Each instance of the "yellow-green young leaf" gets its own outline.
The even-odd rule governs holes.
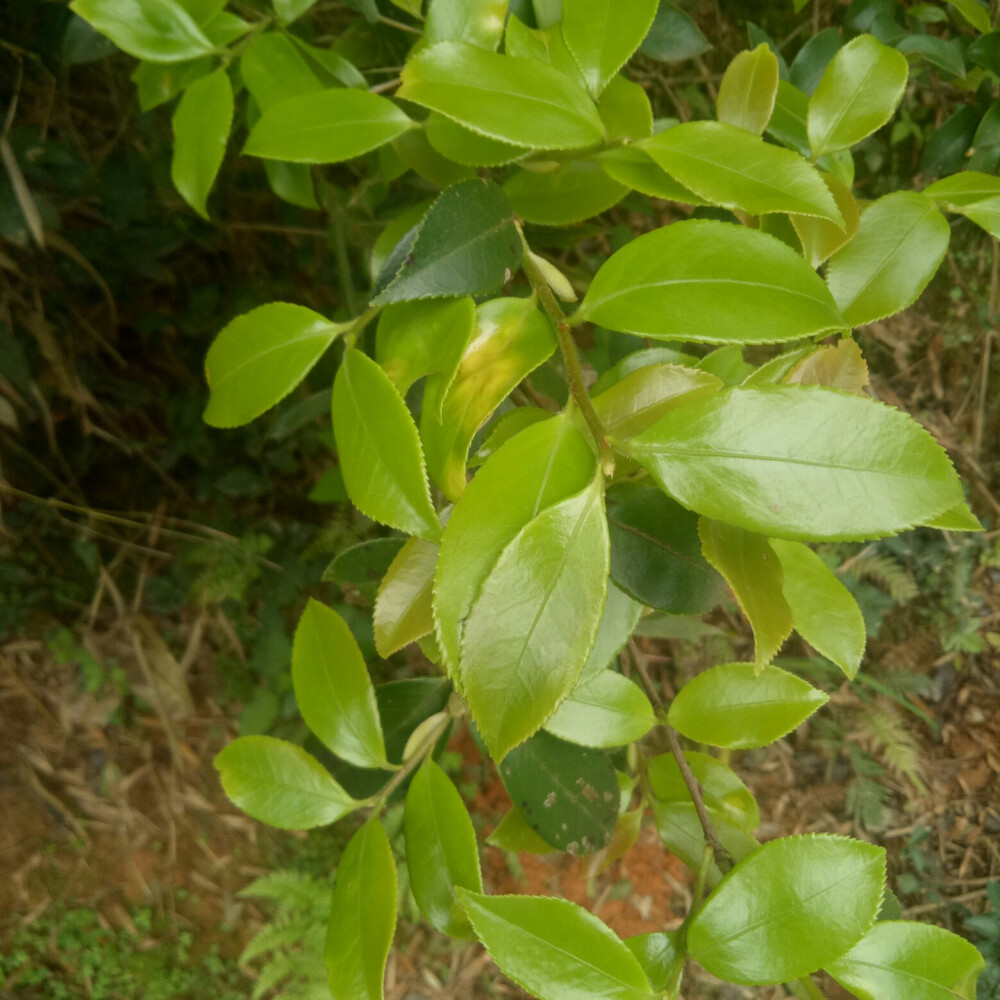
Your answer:
[[[908,63],[904,55],[866,34],[854,39],[838,51],[827,67],[808,105],[807,131],[812,153],[817,156],[851,147],[887,123],[897,108],[906,86],[908,74]]]
[[[642,147],[667,172],[706,201],[753,215],[782,212],[822,217],[838,224],[844,223],[835,201],[818,171],[803,157],[796,152],[773,145],[739,127],[721,122],[700,121],[680,124],[643,142]]]
[[[334,610],[311,598],[301,617],[294,637],[292,657],[292,678],[296,700],[303,718],[314,734],[332,753],[360,767],[378,768],[387,766],[385,746],[374,691],[363,656],[346,622]]]
[[[763,134],[773,112],[779,79],[779,69],[777,57],[767,44],[763,42],[754,49],[739,53],[729,64],[720,83],[716,104],[718,119],[759,136]]]
[[[376,363],[354,348],[348,348],[334,382],[332,409],[334,433],[340,464],[348,494],[357,508],[365,515],[390,526],[433,541],[440,537],[441,529],[431,499],[417,429],[404,401],[388,377]]]
[[[232,320],[217,336],[206,356],[206,377],[210,391],[209,402],[203,419],[213,427],[228,428],[246,424],[279,402],[301,382],[340,333],[344,332],[351,324],[335,324],[310,309],[287,303],[270,303]]]
[[[281,829],[307,829],[332,823],[353,810],[357,804],[316,759],[296,745],[268,736],[244,736],[230,743],[217,755],[214,762],[226,794],[237,806],[256,820]]]
[[[766,537],[729,524],[702,518],[698,524],[704,558],[726,579],[752,628],[755,641],[755,661],[759,669],[770,663],[792,631],[793,623],[792,612],[783,594],[783,576],[781,564]]]
[[[232,87],[225,69],[221,68],[197,80],[186,90],[173,117],[174,145],[171,174],[174,185],[191,207],[204,218],[208,218],[206,202],[223,159],[234,113],[234,101]]]
[[[849,242],[857,233],[860,222],[860,210],[849,187],[836,177],[823,174],[823,181],[831,191],[844,222],[842,226],[821,218],[793,214],[789,217],[802,246],[804,256],[815,269],[835,252]]]
[[[968,170],[943,178],[925,188],[922,193],[936,202],[939,206],[954,210],[983,201],[987,201],[1000,196],[1000,177],[977,171]]]
[[[581,672],[580,684],[606,670],[624,646],[635,629],[643,611],[643,605],[634,600],[614,583],[609,581],[607,597],[601,622],[592,650]]]
[[[500,447],[484,464],[452,511],[444,532],[434,579],[434,611],[436,631],[451,678],[458,677],[459,654],[465,621],[485,579],[509,542],[540,512],[587,487],[596,473],[596,458],[586,439],[565,414],[528,426]]]
[[[656,717],[648,698],[636,684],[617,673],[606,670],[580,683],[574,688],[545,725],[546,730],[564,740],[586,746],[597,747],[612,747],[623,746],[642,738],[656,723]]]
[[[391,304],[381,312],[376,337],[376,359],[404,397],[415,380],[433,373],[440,374],[445,394],[451,385],[475,328],[476,308],[472,297],[462,297],[455,299],[416,300]]]
[[[867,364],[856,341],[846,336],[833,345],[823,345],[811,351],[807,349],[800,357],[794,358],[779,380],[785,384],[820,385],[862,395],[870,380]]]
[[[266,110],[252,130],[243,151],[247,155],[299,163],[335,163],[354,158],[387,143],[414,125],[407,115],[388,99],[367,91],[339,88],[291,97]]]
[[[814,972],[852,947],[871,928],[880,907],[885,887],[885,849],[844,837],[828,835],[801,835],[770,841],[738,863],[715,888],[690,925],[687,936],[688,954],[709,972],[728,981],[747,984],[781,983]]]
[[[705,805],[725,816],[728,821],[750,833],[760,825],[760,812],[755,799],[744,783],[729,767],[709,755],[687,750],[684,755],[701,789]],[[664,754],[647,761],[647,772],[650,789],[658,802],[691,802],[691,796],[673,754]]]
[[[989,12],[975,0],[946,0],[950,5],[955,8],[968,23],[982,33],[988,33],[992,31],[992,25]]]
[[[460,890],[459,896],[476,933],[503,972],[515,982],[541,1000],[640,1000],[654,996],[639,962],[625,945],[606,925],[582,907],[566,900],[535,896],[485,896]]]
[[[75,0],[69,7],[80,17],[125,52],[137,58],[162,63],[183,61],[213,52],[216,48],[182,5],[172,0]]]
[[[838,665],[849,679],[854,679],[864,652],[866,637],[864,619],[855,599],[818,555],[802,543],[772,538],[771,547],[778,557],[784,572],[784,596],[790,607],[795,630],[822,655]]]
[[[900,312],[914,302],[930,281],[946,253],[950,236],[949,224],[931,199],[921,194],[903,191],[887,195],[874,202],[862,213],[858,232],[848,244],[834,254],[828,263],[827,280],[831,292],[846,320],[853,326],[859,326]]]
[[[945,452],[923,428],[904,413],[872,400],[820,387],[766,386],[726,389],[668,412],[626,448],[667,492],[698,513],[771,536],[807,540],[845,540],[882,537],[919,525],[962,502],[961,483]]]
[[[598,271],[574,319],[589,321],[619,331],[676,341],[690,340],[711,343],[772,343],[796,339],[847,327],[824,283],[799,255],[774,237],[725,222],[698,220],[675,223],[639,237],[612,255]]]
[[[455,893],[458,887],[482,893],[482,881],[475,830],[461,797],[448,775],[428,757],[414,776],[406,797],[404,827],[407,861],[413,893],[421,912],[432,926],[451,937],[473,938],[472,929]]]
[[[828,695],[801,679],[774,666],[766,667],[761,673],[752,663],[731,663],[714,667],[698,675],[684,686],[672,703],[668,715],[668,722],[691,740],[726,749],[742,749],[766,746],[790,732],[828,701]]]
[[[518,172],[504,184],[504,191],[513,208],[524,220],[541,225],[559,226],[578,222],[603,212],[617,204],[628,192],[628,188],[611,178],[596,160],[572,160],[560,165],[556,170],[544,173],[524,170]]]
[[[428,45],[449,41],[466,42],[488,50],[496,50],[503,35],[507,4],[506,0],[430,0],[424,30],[424,36]]]
[[[556,853],[558,848],[551,846],[535,832],[517,808],[511,808],[504,816],[487,839],[488,845],[519,853],[548,854]]]
[[[826,965],[827,972],[838,982],[861,1000],[880,1000],[884,997],[905,997],[909,1000],[975,1000],[977,978],[986,965],[983,956],[971,943],[940,927],[899,920],[879,922],[845,954]]]
[[[531,152],[528,148],[507,143],[486,137],[463,126],[442,115],[432,112],[426,121],[426,135],[431,146],[444,156],[460,164],[471,166],[500,166],[518,159]]]
[[[421,51],[408,62],[402,73],[403,84],[397,95],[438,112],[482,135],[508,143],[536,149],[567,149],[593,145],[603,140],[604,129],[593,103],[584,91],[556,70],[538,61],[496,54],[462,42],[444,42]]]
[[[575,58],[566,46],[561,23],[553,23],[545,26],[538,20],[539,28],[535,30],[527,28],[515,15],[508,19],[505,37],[505,52],[509,56],[534,60],[548,65],[573,81],[579,89],[586,91],[586,83]],[[560,5],[562,0],[553,0]]]
[[[950,509],[944,513],[925,522],[926,526],[948,531],[983,531],[983,526],[967,504],[963,502]]]
[[[608,175],[624,185],[649,196],[694,205],[703,205],[707,203],[668,174],[639,146],[618,146],[599,153],[595,158]]]
[[[598,103],[598,111],[607,131],[607,139],[609,143],[638,141],[650,137],[653,129],[652,109],[646,92],[640,85],[619,74],[612,79],[603,92]]]
[[[590,93],[597,98],[643,41],[657,12],[658,0],[633,0],[625,5],[615,0],[564,0],[562,30],[565,42],[577,63]]]
[[[476,310],[476,324],[471,343],[463,357],[449,389],[442,376],[433,376],[426,382],[421,419],[421,434],[430,475],[450,499],[457,500],[466,489],[466,462],[472,439],[491,414],[524,377],[545,361],[555,350],[556,342],[551,323],[537,308],[532,299],[500,298],[485,303]]]
[[[631,850],[638,838],[641,831],[645,807],[641,805],[635,809],[622,813],[617,820],[608,845],[590,859],[586,871],[586,876],[591,879],[602,873]]]
[[[1000,197],[988,199],[958,209],[956,210],[992,236],[1000,238]]]
[[[511,540],[486,578],[465,624],[460,659],[460,683],[471,713],[494,760],[498,761],[540,728],[575,685],[592,648],[602,616],[607,590],[609,546],[601,483],[596,480],[583,491],[542,511]]]
[[[353,1000],[382,1000],[384,973],[397,919],[397,876],[391,846],[378,817],[373,815],[353,836],[344,851],[337,869],[326,936],[325,955],[328,983],[333,996]]]
[[[432,581],[439,546],[418,538],[410,538],[392,562],[378,591],[373,614],[375,644],[379,655],[386,658],[411,643],[433,631],[432,604]]]

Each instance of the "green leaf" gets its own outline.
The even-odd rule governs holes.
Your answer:
[[[773,111],[779,82],[779,70],[777,58],[766,43],[762,43],[752,50],[739,53],[729,64],[720,83],[716,103],[718,120],[759,136],[763,134]]]
[[[518,159],[531,152],[528,148],[507,143],[486,137],[463,126],[442,115],[432,112],[426,122],[427,139],[431,146],[444,156],[460,164],[472,166],[500,166]]]
[[[555,170],[543,173],[525,170],[521,170],[505,183],[503,190],[515,211],[529,223],[554,226],[575,223],[599,214],[614,206],[628,193],[628,188],[612,179],[596,160],[573,160],[560,165]]]
[[[777,212],[788,212],[825,218],[839,224],[843,222],[835,201],[816,169],[797,153],[766,142],[742,128],[722,122],[699,121],[680,124],[643,142],[643,148],[662,168],[701,197],[714,204],[756,215]]]
[[[813,154],[819,156],[855,145],[889,121],[903,96],[908,76],[908,66],[905,56],[883,44],[871,35],[861,35],[840,49],[830,62],[809,102],[808,111],[808,137]]]
[[[434,579],[434,611],[437,635],[450,676],[457,677],[464,624],[482,585],[506,546],[538,513],[587,487],[596,473],[596,459],[586,439],[566,416],[558,416],[527,428],[508,441],[486,461],[452,511],[444,533]]]
[[[449,777],[432,759],[427,758],[414,776],[406,798],[404,827],[407,862],[413,893],[421,912],[431,925],[452,937],[473,938],[472,929],[455,893],[458,887],[481,893],[482,884],[475,830],[461,797]]]
[[[719,603],[725,592],[724,582],[702,556],[696,515],[686,510],[653,486],[640,483],[620,483],[609,489],[607,496],[607,512],[610,534],[612,579],[630,596],[645,605],[678,614],[703,614]]]
[[[552,412],[538,407],[518,407],[500,415],[493,423],[481,446],[469,460],[468,467],[472,468],[481,465],[505,443],[525,428],[535,423],[548,419],[553,416]]]
[[[982,33],[989,33],[992,29],[992,24],[989,12],[975,0],[947,0],[947,2],[959,12],[964,19],[978,31]]]
[[[397,915],[397,876],[391,846],[378,817],[374,815],[354,835],[344,851],[337,869],[326,936],[325,955],[328,983],[333,996],[361,1000],[382,1000],[385,968],[394,933]]]
[[[137,94],[141,110],[146,112],[171,100],[196,80],[211,72],[214,66],[214,59],[208,55],[194,59],[173,63],[140,62],[131,77],[137,88]]]
[[[624,5],[613,0],[566,0],[563,13],[562,31],[565,42],[581,70],[588,90],[596,99],[640,45],[650,28],[657,12],[657,0],[636,0]]]
[[[376,359],[396,386],[403,397],[416,380],[429,374],[439,374],[444,394],[451,385],[475,328],[476,305],[469,296],[456,299],[417,300],[393,304],[384,309],[380,315],[376,338]]]
[[[814,93],[830,61],[845,43],[838,28],[830,27],[821,30],[806,41],[799,50],[791,65],[789,79],[792,84],[808,96]]]
[[[605,371],[594,384],[592,391],[597,396],[633,372],[654,365],[667,363],[693,367],[700,361],[696,356],[686,353],[678,348],[661,346],[634,351],[624,357]]]
[[[694,205],[704,205],[704,201],[669,175],[640,146],[617,146],[599,153],[595,158],[605,172],[616,181],[649,196]]]
[[[340,333],[349,328],[350,323],[336,324],[310,309],[287,303],[270,303],[234,319],[217,336],[206,356],[206,376],[211,392],[204,420],[213,427],[228,428],[246,424],[279,402],[301,382]]]
[[[340,552],[331,562],[323,575],[323,582],[333,581],[346,591],[353,587],[372,604],[382,579],[405,543],[405,539],[398,537],[372,539],[354,545]]]
[[[505,37],[505,51],[508,56],[533,60],[548,65],[572,81],[579,90],[586,92],[586,83],[575,58],[566,45],[562,29],[561,22],[542,27],[540,20],[538,30],[528,29],[516,16],[508,19]],[[554,1],[561,6],[561,0]]]
[[[548,844],[531,827],[517,808],[511,808],[504,816],[487,839],[488,844],[509,851],[520,853],[549,854],[556,853],[558,849]]]
[[[635,629],[643,610],[643,605],[634,600],[609,580],[608,593],[601,622],[594,644],[587,661],[582,669],[580,683],[592,678],[606,669],[625,645]]]
[[[815,386],[769,386],[726,389],[671,411],[628,445],[628,450],[665,490],[687,507],[707,516],[771,536],[807,540],[844,540],[881,537],[902,531],[944,512],[962,501],[961,484],[945,452],[923,428],[902,412],[869,399]]]
[[[109,38],[123,51],[139,59],[163,63],[183,61],[214,52],[216,48],[182,6],[173,0],[75,0],[70,5],[70,9],[100,33]]]
[[[760,813],[755,798],[743,782],[729,767],[709,755],[687,750],[684,755],[700,787],[705,805],[722,815],[731,823],[751,833],[760,825]],[[692,802],[691,797],[673,754],[662,754],[647,762],[647,774],[652,795],[660,802]]]
[[[924,523],[929,527],[933,527],[941,530],[960,531],[983,531],[983,526],[967,504],[963,502],[950,509],[944,513]]]
[[[850,951],[825,966],[832,977],[861,1000],[875,1000],[887,996],[904,996],[910,1000],[976,1000],[976,979],[985,966],[984,957],[971,943],[940,927],[898,920],[877,922]]]
[[[239,63],[242,80],[262,112],[268,111],[276,105],[290,98],[323,90],[324,86],[301,52],[288,35],[278,32],[266,32],[254,38],[244,52]]]
[[[792,214],[789,218],[801,243],[803,255],[812,267],[818,267],[830,256],[850,241],[857,233],[860,222],[860,210],[849,187],[833,175],[823,175],[823,180],[833,196],[844,221],[843,227],[824,219]]]
[[[771,662],[792,631],[793,623],[792,612],[783,595],[783,575],[782,566],[768,540],[761,535],[746,531],[734,525],[702,518],[699,524],[699,533],[705,558],[727,581],[752,628],[755,642],[755,663],[761,669]]]
[[[668,715],[668,722],[689,739],[726,749],[741,749],[766,746],[793,730],[828,701],[828,696],[805,681],[777,667],[767,667],[760,673],[752,663],[731,663],[714,667],[698,675],[684,686],[671,705]]]
[[[475,132],[500,141],[536,149],[570,149],[596,144],[603,139],[604,129],[593,103],[582,89],[556,70],[538,61],[501,55],[459,42],[444,42],[423,50],[410,59],[403,71],[399,96],[438,112]]]
[[[692,802],[673,801],[664,803],[655,802],[653,808],[659,836],[664,846],[689,868],[696,872],[701,868],[706,842],[703,828]],[[722,814],[710,807],[708,811],[713,826],[722,844],[734,859],[739,860],[752,853],[759,845],[756,839],[747,831],[731,822]],[[723,876],[713,860],[709,865],[706,877],[706,884],[711,887],[717,884]]]
[[[652,997],[652,991],[639,963],[622,941],[601,921],[583,908],[567,900],[526,896],[483,896],[460,889],[459,896],[476,933],[503,972],[517,984],[542,1000],[638,1000]]]
[[[438,197],[420,224],[413,242],[387,283],[377,285],[371,302],[378,305],[407,300],[445,296],[478,295],[496,291],[519,266],[522,254],[522,243],[514,223],[513,212],[502,190],[491,182],[471,179],[451,186]]]
[[[640,51],[647,56],[667,63],[680,62],[695,58],[713,47],[692,19],[673,3],[662,2],[651,27],[640,47]]]
[[[575,317],[620,331],[669,340],[690,340],[711,343],[774,343],[809,336],[846,327],[825,284],[800,256],[776,238],[722,221],[682,221],[636,238],[612,255],[599,269]]]
[[[348,348],[334,382],[332,412],[337,451],[348,493],[356,507],[368,517],[434,542],[440,537],[441,529],[430,496],[417,429],[404,401],[388,377],[376,363],[354,348]]]
[[[393,139],[392,151],[404,167],[411,169],[420,177],[436,187],[443,189],[465,180],[469,180],[476,176],[476,172],[472,168],[460,165],[441,155],[429,142],[424,129],[412,129]]]
[[[493,759],[499,762],[512,749],[537,731],[576,684],[597,635],[607,591],[608,563],[608,531],[601,483],[596,480],[583,491],[540,512],[510,541],[487,576],[465,624],[458,677],[468,705]]]
[[[905,54],[919,54],[930,64],[954,77],[964,78],[966,74],[966,66],[961,45],[957,39],[946,40],[932,35],[908,35],[896,46],[897,50]]]
[[[646,974],[655,992],[665,994],[669,986],[674,963],[684,954],[679,930],[668,932],[654,932],[637,935],[627,938],[624,943],[635,956]]]
[[[476,310],[475,327],[470,344],[462,358],[450,389],[442,376],[432,376],[426,383],[421,421],[421,434],[431,476],[449,499],[457,500],[466,489],[466,462],[472,439],[495,409],[527,375],[546,360],[555,351],[556,339],[550,321],[537,308],[533,299],[499,298],[485,303]]]
[[[922,193],[936,202],[940,207],[955,210],[1000,196],[1000,177],[982,172],[969,170],[942,179],[925,188]]]
[[[439,546],[418,538],[411,538],[404,545],[389,568],[379,589],[373,616],[375,644],[380,656],[387,658],[410,643],[433,631],[432,604],[432,580]]]
[[[280,22],[287,25],[301,16],[314,6],[317,0],[272,0],[272,4]]]
[[[428,8],[424,33],[427,46],[447,41],[465,42],[489,50],[496,50],[503,35],[507,4],[506,0],[431,0]]]
[[[770,546],[780,561],[784,574],[783,594],[790,607],[795,630],[820,654],[838,665],[849,679],[854,679],[864,652],[866,637],[864,619],[855,599],[818,555],[802,543],[773,539]]]
[[[622,746],[640,739],[656,724],[656,716],[648,699],[639,686],[619,674],[606,670],[582,682],[574,688],[545,725],[547,731],[564,740],[590,747],[613,747]]]
[[[353,810],[356,803],[319,762],[298,746],[269,736],[245,736],[235,740],[220,751],[214,762],[226,794],[238,807],[260,822],[283,829],[307,829],[332,823]]]
[[[381,146],[413,127],[413,122],[390,100],[367,91],[338,88],[290,97],[265,110],[249,136],[243,150],[246,155],[298,163],[335,163],[354,158]]]
[[[781,983],[814,972],[855,944],[872,926],[881,902],[885,880],[885,849],[854,840],[828,835],[801,835],[771,841],[739,862],[713,891],[687,930],[688,955],[712,974],[732,982],[751,984]]]
[[[598,112],[605,126],[609,143],[637,141],[651,137],[653,129],[652,109],[646,91],[638,84],[619,74],[612,79],[603,92],[598,103]]]
[[[348,626],[338,614],[320,602],[310,599],[301,617],[295,634],[292,656],[292,678],[296,700],[303,718],[311,730],[332,753],[361,767],[378,768],[387,766],[386,753],[374,691],[362,654]]]
[[[226,70],[221,68],[189,85],[173,117],[174,145],[171,169],[171,175],[174,185],[191,207],[204,218],[208,218],[206,204],[208,196],[223,160],[233,118],[234,108],[233,92]]]
[[[858,231],[853,239],[829,260],[827,280],[832,294],[847,321],[853,326],[860,326],[902,311],[914,302],[930,281],[946,253],[951,232],[947,222],[931,199],[921,194],[903,191],[884,196],[873,203],[862,214]]]

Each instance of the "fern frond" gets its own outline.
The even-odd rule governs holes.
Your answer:
[[[930,690],[933,684],[932,679],[926,675],[904,670],[891,670],[881,672],[877,675],[877,679],[892,696],[902,699],[915,694],[925,694]]]
[[[276,956],[263,966],[253,988],[251,996],[253,1000],[260,1000],[267,992],[275,987],[283,980],[289,977],[296,970],[296,955],[285,953]]]
[[[887,805],[889,792],[882,784],[868,777],[858,776],[849,785],[847,796],[847,807],[856,823],[865,830],[875,833],[886,828],[888,818]]]
[[[886,591],[897,604],[904,604],[918,595],[918,589],[905,567],[890,555],[867,553],[858,555],[844,571],[858,580],[865,579]]]
[[[277,919],[257,932],[244,949],[239,958],[239,964],[244,965],[264,953],[285,946],[298,945],[308,931],[310,923],[303,919]]]
[[[923,795],[927,790],[920,773],[922,768],[919,745],[907,728],[901,717],[884,703],[867,705],[861,713],[861,724],[874,749],[884,761],[891,772],[905,776]]]
[[[277,903],[282,910],[313,910],[328,905],[330,887],[325,883],[306,874],[291,870],[280,870],[256,879],[237,893],[240,898],[261,898],[270,899]]]

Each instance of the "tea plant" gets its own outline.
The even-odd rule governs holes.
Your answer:
[[[972,945],[940,928],[886,918],[884,850],[843,836],[792,836],[758,844],[759,807],[734,770],[695,745],[732,751],[769,745],[824,706],[824,692],[772,662],[793,630],[853,680],[864,656],[865,624],[854,598],[809,544],[884,538],[921,525],[961,532],[979,529],[945,450],[909,416],[867,395],[868,369],[851,330],[910,307],[936,272],[950,241],[946,209],[997,233],[1000,178],[972,170],[859,205],[851,150],[892,120],[908,83],[908,59],[867,31],[828,51],[804,90],[788,79],[767,40],[733,58],[718,87],[714,121],[654,120],[647,93],[621,71],[640,46],[654,57],[692,23],[675,7],[650,0],[430,0],[397,0],[391,17],[371,0],[352,2],[370,23],[392,27],[384,51],[406,57],[399,79],[372,83],[339,51],[308,42],[292,26],[310,0],[274,0],[274,15],[248,23],[212,0],[74,0],[73,10],[143,62],[136,75],[144,107],[182,94],[175,116],[174,184],[202,215],[234,120],[235,79],[247,90],[247,155],[264,160],[272,187],[293,204],[326,206],[342,241],[343,195],[315,165],[352,163],[362,193],[384,192],[409,169],[443,191],[404,210],[374,245],[375,282],[365,303],[337,321],[298,304],[275,302],[232,320],[207,353],[208,424],[227,429],[255,419],[295,389],[335,342],[344,345],[332,392],[333,434],[346,493],[359,512],[403,535],[377,589],[374,643],[384,659],[416,642],[444,676],[374,685],[349,625],[323,602],[309,600],[293,640],[292,683],[303,718],[317,739],[342,762],[340,779],[299,746],[267,736],[241,737],[216,758],[226,793],[253,817],[280,828],[307,829],[366,812],[338,865],[324,944],[329,987],[336,998],[379,998],[397,916],[397,863],[379,815],[405,784],[404,832],[410,888],[427,922],[452,937],[481,940],[507,976],[540,998],[678,997],[688,959],[725,981],[751,985],[788,983],[798,996],[822,996],[812,975],[821,969],[863,1000],[895,996],[971,997],[984,960]],[[621,940],[590,912],[563,899],[484,894],[476,835],[460,794],[434,757],[453,725],[473,725],[516,805],[491,838],[505,848],[624,854],[651,809],[665,845],[697,872],[692,905],[680,928]],[[667,706],[632,644],[638,685],[613,667],[645,611],[700,617],[730,588],[754,632],[753,660],[719,664],[692,679]],[[573,226],[624,201],[649,207],[636,193],[684,206],[681,219],[637,236],[627,231],[587,284],[576,267],[570,277],[539,250],[558,241],[540,227]],[[606,350],[594,383],[582,366],[576,336],[592,326]],[[741,353],[748,345],[779,347],[751,366]],[[340,243],[345,306],[356,297]]]

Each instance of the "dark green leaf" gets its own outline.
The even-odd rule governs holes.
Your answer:
[[[380,582],[404,544],[405,539],[396,537],[373,539],[347,548],[333,559],[323,576],[324,581],[333,581],[343,588],[351,587],[373,602]]]
[[[823,29],[808,39],[799,50],[790,66],[790,83],[807,95],[813,94],[831,60],[844,45],[843,37],[837,28],[829,27]]]
[[[667,63],[685,61],[697,57],[712,48],[705,36],[689,16],[672,3],[661,2],[656,16],[651,27],[640,47],[643,54]]]
[[[603,614],[593,648],[581,672],[581,683],[606,669],[624,646],[635,629],[643,610],[642,604],[634,600],[609,580],[608,592]]]

